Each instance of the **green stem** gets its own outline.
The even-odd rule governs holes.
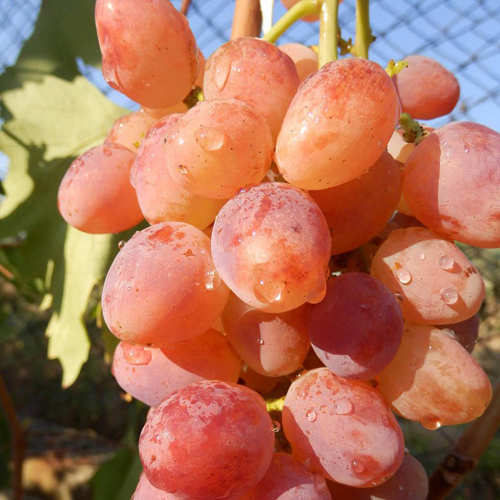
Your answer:
[[[406,142],[412,143],[413,142],[417,145],[427,136],[429,135],[429,132],[424,129],[420,123],[413,119],[410,114],[406,113],[402,113],[399,120],[399,124],[404,131],[403,138]]]
[[[298,20],[308,15],[318,13],[321,1],[322,0],[302,0],[289,9],[285,14],[263,37],[262,39],[271,43],[275,43],[278,38],[290,27]]]
[[[408,67],[408,63],[407,60],[403,60],[395,61],[391,59],[388,64],[385,70],[391,78],[395,75],[399,73],[404,69]]]
[[[339,29],[338,16],[338,12],[339,0],[323,0],[321,5],[320,18],[319,51],[319,66],[320,68],[327,63],[338,59],[338,33]]]
[[[369,47],[374,39],[370,28],[369,9],[369,0],[356,0],[356,33],[355,42],[353,48],[353,53],[358,57],[368,59],[369,53]]]
[[[199,87],[195,87],[188,95],[183,101],[190,110],[193,107],[199,102],[204,100],[204,95],[202,89]]]

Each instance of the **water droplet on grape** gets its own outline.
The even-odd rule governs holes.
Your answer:
[[[281,424],[277,421],[272,421],[272,432],[277,433],[279,432],[281,428]]]
[[[399,293],[396,293],[394,294],[397,301],[398,300],[400,302],[404,301],[403,300],[403,296]]]
[[[444,270],[451,270],[454,268],[455,262],[453,258],[449,256],[445,255],[445,256],[440,257],[438,262],[440,267]]]
[[[149,348],[141,346],[131,344],[127,344],[124,348],[123,352],[125,360],[130,364],[135,365],[145,365],[149,364],[152,358],[152,352]]]
[[[465,152],[466,155],[469,151],[469,150],[467,147],[464,152]]]
[[[265,342],[264,341],[262,338],[259,338],[258,341],[259,345],[264,345]]]
[[[223,90],[227,82],[231,68],[231,63],[224,58],[220,58],[217,62],[217,66],[215,71],[214,80],[216,86],[219,91]]]
[[[352,414],[354,410],[354,406],[351,400],[347,398],[343,398],[339,400],[334,404],[334,410],[336,414],[341,415],[348,415]]]
[[[458,294],[455,289],[451,287],[448,287],[441,290],[441,297],[444,303],[448,305],[452,305],[458,302]]]
[[[403,485],[399,485],[399,489],[400,491],[404,491],[404,486]]]
[[[189,172],[188,171],[187,167],[183,165],[179,165],[178,167],[178,171],[182,174],[185,175]]]
[[[396,275],[399,281],[404,284],[408,284],[410,283],[412,278],[411,274],[408,270],[404,268],[399,268],[401,269],[396,270]]]
[[[217,287],[218,287],[221,281],[219,275],[215,269],[211,271],[207,271],[205,275],[205,286],[208,290],[212,290]]]
[[[419,259],[421,260],[425,260],[426,257],[424,253],[420,253],[419,255]]]
[[[455,332],[451,329],[447,328],[441,329],[442,333],[455,340],[457,339]]]
[[[421,422],[424,427],[429,430],[436,430],[440,428],[441,427],[441,423],[437,417],[426,417]]]
[[[123,249],[126,244],[126,241],[125,240],[121,240],[118,244],[118,247],[120,250]]]
[[[307,411],[306,416],[306,417],[309,422],[313,422],[316,421],[317,417],[317,415],[313,408]]]
[[[285,285],[283,282],[277,282],[259,279],[254,287],[254,293],[256,298],[263,303],[270,304],[277,301],[281,300],[283,289],[284,291]]]
[[[363,464],[360,461],[353,459],[351,463],[351,466],[354,472],[358,473],[362,473],[363,472],[365,468]]]
[[[325,414],[326,409],[326,405],[322,405],[321,407],[320,405],[320,409],[321,413]]]
[[[197,144],[206,152],[216,151],[220,149],[224,144],[226,136],[223,130],[212,127],[202,127],[194,133]]]
[[[126,286],[126,291],[131,291],[132,290],[132,286],[131,285],[127,285],[129,286]]]

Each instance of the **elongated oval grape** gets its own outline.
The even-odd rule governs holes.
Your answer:
[[[421,55],[411,55],[405,58],[409,66],[392,78],[399,96],[403,112],[408,112],[414,119],[431,119],[440,117],[449,113],[456,107],[460,94],[460,86],[454,75],[434,59]]]
[[[306,356],[310,346],[305,320],[305,306],[287,312],[275,314],[261,311],[251,307],[232,294],[222,315],[222,321],[228,340],[245,362],[254,370],[264,376],[280,376],[289,374],[299,369]]]
[[[500,134],[482,125],[469,122],[454,122],[441,127],[424,139],[413,152],[405,164],[403,184],[404,195],[412,212],[424,225],[448,238],[472,245],[487,248],[500,247],[500,205],[498,201],[498,186],[500,182]]]
[[[221,46],[207,59],[204,83],[205,99],[226,98],[233,98],[241,100],[261,113],[267,122],[275,142],[288,107],[300,84],[300,80],[295,66],[290,57],[273,45],[265,41],[254,38],[239,38],[230,41]]]
[[[446,325],[442,325],[436,326],[449,336],[457,341],[470,353],[472,352],[477,342],[480,322],[479,313],[466,320],[458,323]]]
[[[279,46],[279,49],[289,56],[295,64],[299,78],[301,82],[307,78],[310,75],[314,73],[318,70],[318,54],[312,49],[302,44],[296,43],[290,43]]]
[[[156,123],[157,119],[153,116],[142,110],[123,116],[115,121],[106,138],[104,143],[113,143],[122,145],[134,153],[137,153],[140,146],[149,129]]]
[[[145,474],[154,487],[170,492],[174,492],[181,498],[202,498],[206,500],[226,499],[236,500],[255,486],[264,476],[272,459],[274,443],[273,426],[262,397],[253,391],[242,386],[216,381],[205,381],[189,385],[162,402],[159,407],[152,411],[142,431],[139,443],[139,451]]]
[[[176,183],[166,167],[164,144],[164,136],[179,119],[183,115],[177,114],[170,114],[158,121],[149,131],[140,147],[137,157],[132,167],[131,178],[135,187],[139,204],[146,220],[151,224],[170,221],[185,222],[202,230],[214,221],[216,215],[225,202],[224,200],[218,200],[199,197]]]
[[[383,152],[379,160],[364,173],[355,179],[340,185],[325,190],[311,191],[310,195],[316,202],[325,216],[332,235],[332,255],[340,254],[354,249],[366,243],[383,229],[393,214],[400,198],[401,190],[401,176],[398,165],[387,152]]]
[[[384,283],[399,298],[405,320],[423,324],[443,324],[456,323],[466,320],[478,312],[485,294],[484,282],[474,266],[454,243],[445,239],[425,228],[412,227],[393,231],[381,246],[373,258],[370,274]]]
[[[240,374],[240,379],[239,383],[261,394],[266,394],[270,392],[278,385],[279,379],[275,377],[270,377],[264,376],[258,373],[248,366],[245,363],[242,367]]]
[[[364,382],[350,381],[340,378],[326,368],[320,368],[309,372],[293,382],[286,396],[283,412],[283,424],[285,433],[292,446],[293,455],[302,462],[308,460],[312,470],[322,474],[328,479],[344,484],[359,487],[366,487],[382,483],[395,473],[402,461],[404,453],[404,445],[403,434],[387,404],[376,390]]]
[[[184,16],[178,12],[171,3],[163,0],[97,0],[95,14],[98,38],[103,58],[102,69],[104,77],[108,84],[142,105],[151,108],[163,108],[174,105],[183,100],[190,92],[198,71],[198,51],[194,37]]]
[[[136,194],[129,180],[130,170],[135,158],[134,154],[123,146],[115,144],[105,144],[96,147],[79,156],[71,165],[61,182],[58,193],[58,205],[59,211],[66,222],[81,231],[94,234],[117,233],[133,227],[143,219]]]
[[[270,466],[264,477],[252,491],[240,500],[332,500],[325,480],[321,475],[313,473],[306,467],[287,453],[274,453]]]
[[[460,344],[441,331],[432,326],[410,324],[405,326],[405,332],[398,352],[389,366],[379,375],[377,388],[400,415],[408,419],[418,421],[427,428],[436,429],[443,425],[455,425],[468,422],[480,416],[489,404],[492,392],[489,380],[482,368]]]
[[[326,64],[303,84],[294,98],[286,114],[276,145],[276,162],[283,177],[291,184],[306,189],[315,190],[326,189],[351,181],[367,171],[381,156],[394,130],[398,116],[399,105],[396,92],[389,76],[379,64],[360,58],[348,58]]]
[[[209,329],[224,309],[229,292],[214,266],[210,252],[210,239],[194,226],[182,223],[162,223],[147,228],[135,234],[118,254],[109,270],[104,284],[102,298],[103,315],[107,325],[117,337],[131,343],[157,347],[169,346],[197,336]]]
[[[330,252],[331,241],[325,219],[319,208],[308,195],[296,188],[282,183],[265,183],[244,190],[227,202],[219,213],[212,234],[212,252],[215,265],[223,280],[238,297],[250,306],[267,312],[278,313],[289,311],[307,302],[317,302],[323,298],[326,288],[325,278]]]
[[[357,500],[427,500],[429,489],[426,471],[419,461],[409,454],[405,454],[403,461],[401,465],[394,475],[381,485],[369,488],[355,488],[331,482],[327,483],[333,499],[344,500],[342,499]]]
[[[199,196],[210,198],[227,199],[234,195],[239,188],[243,188],[261,181],[270,167],[273,153],[273,144],[271,134],[262,116],[244,102],[233,99],[202,101],[180,118],[165,136],[165,164],[172,178],[182,187]]]
[[[326,297],[318,304],[307,306],[307,324],[313,349],[324,364],[337,375],[346,378],[370,379],[384,369],[394,357],[400,344],[403,331],[403,319],[399,305],[390,290],[379,281],[366,274],[350,272],[328,281]]]
[[[234,383],[238,381],[241,365],[241,360],[223,335],[213,329],[209,329],[204,333],[192,339],[164,349],[150,348],[120,342],[115,350],[112,368],[112,372],[122,389],[149,406],[158,406],[162,400],[189,384],[205,380],[218,380]]]

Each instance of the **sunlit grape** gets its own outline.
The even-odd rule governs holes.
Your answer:
[[[280,46],[278,48],[288,55],[293,61],[295,63],[300,81],[304,80],[310,75],[318,70],[318,54],[312,49],[304,45],[297,43],[288,43]]]
[[[128,114],[116,120],[110,130],[105,140],[105,143],[113,143],[122,145],[136,154],[140,146],[149,129],[156,123],[157,119],[150,114],[142,110]]]

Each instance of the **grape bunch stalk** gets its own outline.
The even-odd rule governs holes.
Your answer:
[[[338,0],[286,1],[287,14],[262,38],[238,37],[220,46],[205,62],[185,17],[168,0],[97,0],[95,14],[106,82],[142,106],[114,123],[104,143],[77,157],[61,182],[58,198],[59,212],[71,226],[88,233],[118,233],[145,220],[150,224],[122,245],[107,275],[101,296],[104,321],[119,340],[111,370],[123,390],[151,407],[138,444],[143,471],[133,499],[206,500],[307,500],[350,499],[425,500],[429,484],[422,465],[408,453],[396,415],[432,429],[469,422],[483,415],[493,396],[489,378],[471,355],[478,332],[478,313],[486,291],[481,275],[455,242],[486,248],[500,247],[500,134],[482,125],[455,121],[434,131],[415,120],[444,116],[456,106],[460,90],[456,78],[435,60],[415,54],[384,69],[367,58],[371,40],[367,0],[357,0],[356,41],[342,41],[338,24]],[[275,46],[276,39],[299,18],[320,21],[319,50],[297,44]],[[338,59],[339,47],[351,56]]]

